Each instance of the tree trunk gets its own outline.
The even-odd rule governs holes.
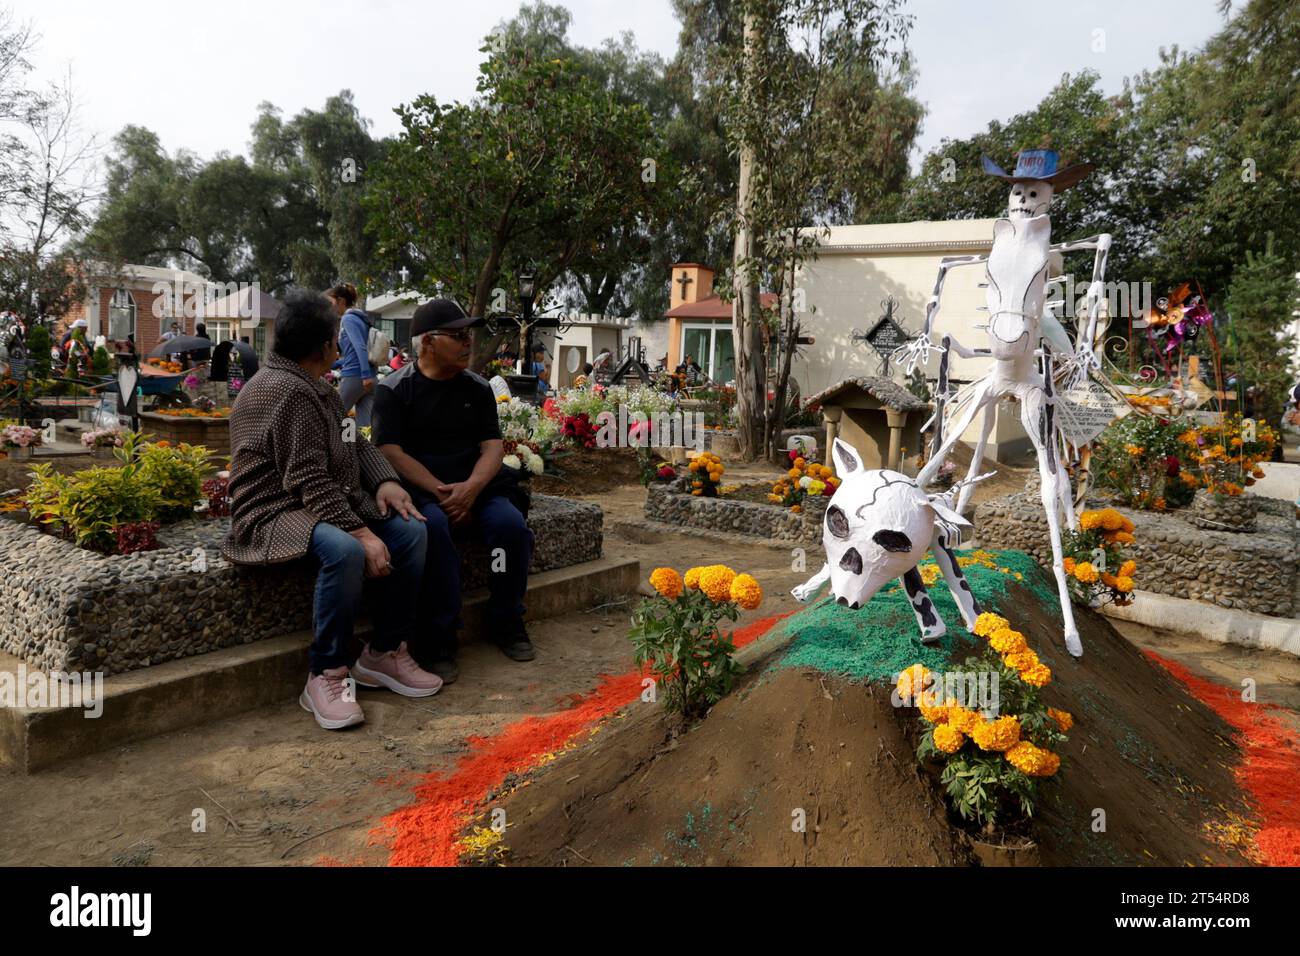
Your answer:
[[[758,456],[766,402],[766,382],[764,354],[760,325],[758,276],[755,268],[754,203],[754,150],[750,144],[741,147],[737,207],[738,225],[733,258],[733,325],[736,342],[737,411],[739,420],[737,436],[740,456],[746,461],[752,461]],[[746,57],[743,81],[749,86],[755,82],[759,27],[756,14],[747,12],[744,26]]]

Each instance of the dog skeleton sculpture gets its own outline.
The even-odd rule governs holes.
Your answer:
[[[926,495],[913,479],[895,471],[862,469],[858,451],[840,439],[836,439],[831,452],[842,483],[829,502],[823,524],[823,541],[828,560],[817,574],[791,592],[798,601],[807,602],[829,581],[835,601],[854,610],[862,607],[890,580],[899,578],[916,615],[923,643],[934,643],[947,632],[943,621],[935,609],[916,566],[927,550],[931,551],[958,606],[967,630],[973,630],[980,608],[951,550],[960,537],[960,529],[971,527],[952,507],[951,495]]]
[[[984,171],[1011,182],[1007,216],[995,221],[993,246],[988,256],[945,257],[941,262],[934,292],[927,305],[923,333],[895,356],[910,372],[933,351],[941,354],[938,392],[941,404],[948,396],[947,367],[950,351],[965,358],[992,356],[993,370],[955,395],[952,429],[944,428],[942,403],[935,417],[935,452],[916,478],[920,489],[933,479],[958,439],[982,410],[985,414],[967,478],[978,474],[999,400],[1010,397],[1020,401],[1022,422],[1038,456],[1042,500],[1049,526],[1054,572],[1062,608],[1066,648],[1074,657],[1082,656],[1082,647],[1073,615],[1063,564],[1061,518],[1068,529],[1075,524],[1074,502],[1063,461],[1055,418],[1054,361],[1062,361],[1069,384],[1084,383],[1100,365],[1094,350],[1110,236],[1105,233],[1080,241],[1051,245],[1048,209],[1052,196],[1082,179],[1093,168],[1089,163],[1057,171],[1055,152],[1042,150],[1021,152],[1015,174],[1006,174],[985,156]],[[987,278],[988,348],[971,350],[946,334],[939,347],[930,338],[946,274],[952,268],[984,264]],[[1051,254],[1095,249],[1094,269],[1086,300],[1086,322],[1080,317],[1077,342],[1073,344],[1058,321],[1044,310]],[[955,510],[964,510],[970,498],[971,483],[965,482]]]

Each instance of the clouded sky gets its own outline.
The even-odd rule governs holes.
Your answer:
[[[426,91],[445,101],[472,97],[483,36],[518,10],[519,0],[227,0],[217,4],[180,0],[2,0],[42,36],[35,60],[40,77],[50,79],[70,69],[82,106],[82,124],[106,140],[130,122],[156,131],[169,151],[185,147],[207,158],[218,151],[245,152],[257,105],[267,99],[290,115],[305,107],[320,108],[327,96],[348,87],[380,136],[399,128],[391,108]],[[1156,64],[1160,46],[1199,47],[1222,23],[1214,0],[911,0],[907,9],[916,16],[910,45],[919,71],[917,94],[929,110],[919,145],[926,151],[945,137],[962,138],[1035,105],[1064,73],[1095,68],[1108,92],[1118,92],[1123,77]],[[573,13],[571,40],[588,47],[624,30],[633,32],[640,46],[671,57],[679,31],[668,0],[562,0]]]

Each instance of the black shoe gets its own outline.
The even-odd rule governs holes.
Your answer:
[[[514,660],[520,662],[532,661],[535,657],[534,645],[525,637],[499,645],[504,654]]]
[[[428,669],[442,679],[444,685],[448,685],[455,682],[458,678],[459,674],[459,668],[455,660],[451,658],[434,659]]]

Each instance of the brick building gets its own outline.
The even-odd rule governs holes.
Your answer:
[[[178,323],[183,333],[192,335],[205,297],[211,299],[216,286],[195,273],[162,267],[127,265],[113,272],[103,269],[98,276],[91,265],[86,299],[57,324],[55,331],[56,342],[77,319],[87,319],[88,339],[93,342],[98,335],[104,335],[110,342],[124,342],[133,334],[137,352],[145,355],[158,343],[173,321]]]

